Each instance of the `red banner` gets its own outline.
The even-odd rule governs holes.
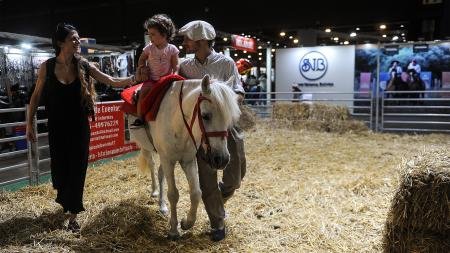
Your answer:
[[[232,46],[237,49],[241,50],[245,50],[249,52],[253,52],[253,53],[257,52],[256,45],[256,41],[252,38],[248,38],[241,36],[236,35],[232,35]]]
[[[95,109],[95,121],[90,121],[91,133],[91,137],[89,149],[89,162],[111,157],[137,150],[139,149],[134,142],[131,142],[125,138],[125,124],[124,113],[120,110],[122,102],[107,102],[105,103],[97,103]]]

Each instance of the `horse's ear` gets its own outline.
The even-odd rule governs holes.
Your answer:
[[[210,86],[210,77],[209,75],[205,75],[202,80],[202,85],[201,83],[202,88],[202,92],[205,94],[209,94],[211,93]]]

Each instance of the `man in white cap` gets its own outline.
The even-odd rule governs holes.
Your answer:
[[[213,241],[219,241],[225,238],[226,231],[224,222],[225,214],[224,203],[233,195],[234,191],[240,187],[241,180],[244,176],[246,171],[246,163],[242,130],[234,126],[230,131],[227,141],[230,154],[230,161],[223,172],[222,182],[217,183],[217,170],[213,169],[202,159],[201,155],[202,151],[197,154],[197,159],[199,170],[199,175],[200,185],[202,192],[202,199],[206,210],[210,220],[212,230],[210,236]],[[215,30],[212,25],[204,21],[197,20],[188,23],[179,30],[179,35],[185,36],[182,44],[187,53],[194,53],[195,57],[191,59],[187,59],[180,63],[179,74],[184,77],[190,79],[199,79],[208,74],[213,78],[222,81],[227,81],[230,77],[234,77],[233,89],[238,93],[241,101],[245,92],[242,86],[237,68],[233,60],[229,57],[214,51],[213,46],[216,35]]]

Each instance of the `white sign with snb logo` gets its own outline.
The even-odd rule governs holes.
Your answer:
[[[314,100],[319,99],[325,100],[332,99],[342,100],[354,98],[352,94],[354,85],[355,50],[355,46],[328,46],[326,47],[309,47],[285,49],[277,49],[276,52],[275,79],[277,92],[292,92],[292,84],[296,84],[306,96]],[[287,94],[279,94],[276,98],[291,99],[293,95]],[[334,104],[342,104],[351,105],[353,101],[335,101]],[[350,94],[323,94],[323,92],[347,92]]]

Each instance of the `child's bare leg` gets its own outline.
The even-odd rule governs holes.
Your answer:
[[[143,100],[150,90],[150,87],[146,86],[142,86],[139,92],[139,94],[137,104],[137,117],[138,117],[132,125],[136,127],[142,126],[144,123],[145,122],[143,112],[141,107],[142,107]]]

